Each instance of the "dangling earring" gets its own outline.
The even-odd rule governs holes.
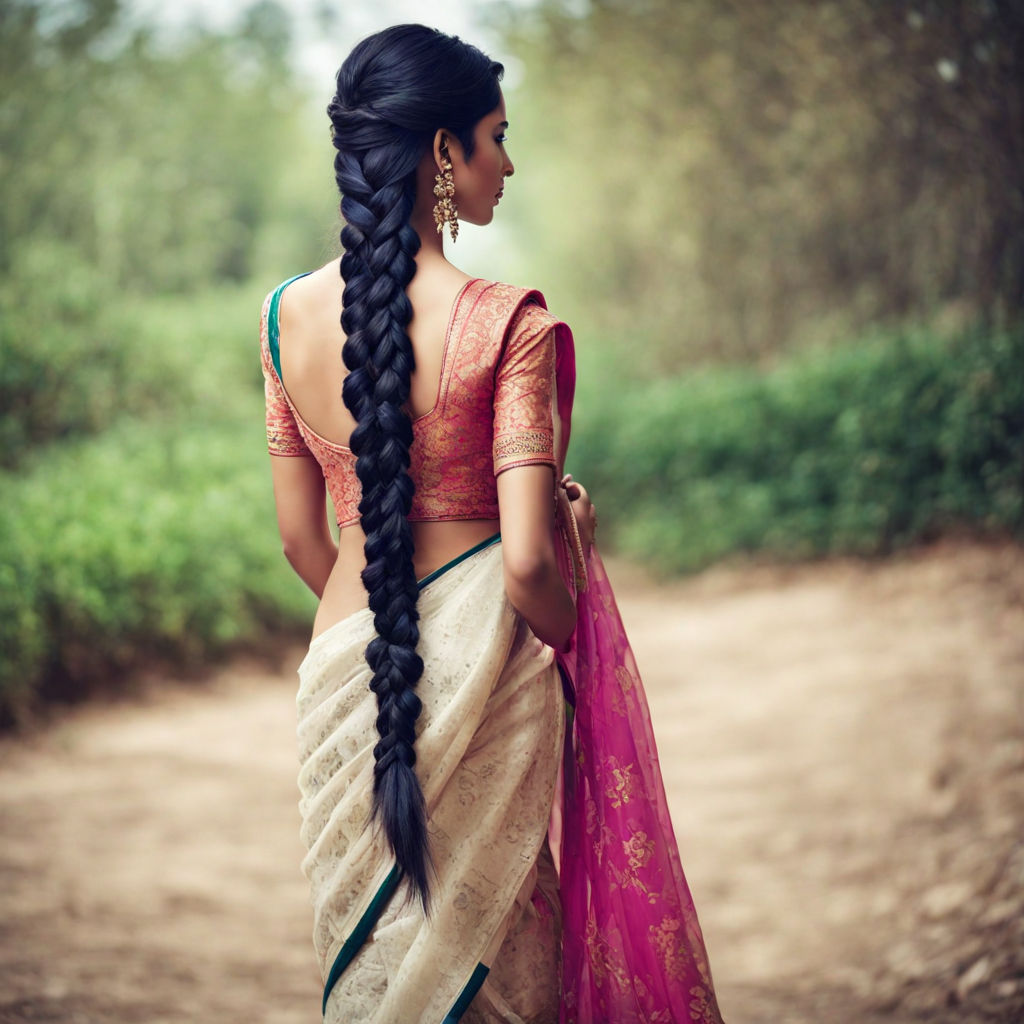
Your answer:
[[[434,217],[438,234],[442,233],[444,225],[448,222],[452,243],[456,240],[458,232],[458,212],[454,201],[455,187],[452,165],[446,149],[441,149],[441,164],[442,170],[436,175],[433,193],[438,199],[433,208]]]

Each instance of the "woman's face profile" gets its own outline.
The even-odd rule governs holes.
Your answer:
[[[477,225],[485,225],[491,222],[502,193],[505,179],[514,172],[514,167],[505,150],[505,141],[508,123],[503,96],[494,109],[479,120],[474,130],[474,149],[469,162],[465,160],[461,147],[453,137],[449,136],[449,151],[452,162],[455,185],[455,200],[460,220]]]

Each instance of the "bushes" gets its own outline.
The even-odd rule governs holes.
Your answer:
[[[335,219],[337,203],[324,134],[310,132],[302,113],[305,96],[286,60],[290,41],[287,20],[274,5],[256,5],[225,32],[194,27],[171,37],[112,2],[59,5],[13,0],[0,14],[0,488],[0,720],[22,712],[36,694],[81,689],[154,655],[196,660],[280,621],[308,623],[310,604],[282,559],[274,525],[261,423],[256,321],[263,290],[243,283],[268,266],[308,265],[319,252],[318,224]]]
[[[256,331],[261,289],[217,289],[191,298],[128,300],[116,313],[123,328],[106,349],[88,329],[106,317],[85,295],[71,326],[35,365],[31,343],[4,349],[23,376],[23,404],[0,410],[0,430],[7,439],[22,430],[15,468],[0,472],[0,651],[0,720],[20,716],[39,694],[81,692],[145,660],[201,661],[233,643],[260,637],[269,627],[308,628],[314,604],[280,555],[262,427],[262,394]],[[39,317],[40,331],[65,331]],[[41,411],[35,420],[22,415],[27,407]]]
[[[309,626],[313,601],[281,558],[258,416],[248,425],[209,432],[203,425],[143,427],[125,423],[88,442],[53,451],[27,475],[0,479],[5,495],[0,532],[0,644],[5,656],[0,668],[0,708],[9,718],[30,703],[34,690],[42,686],[73,692],[149,659],[199,661],[237,641],[256,637],[270,628]]]
[[[924,333],[872,338],[859,344],[806,355],[767,371],[714,369],[621,392],[600,394],[613,381],[586,383],[580,397],[571,461],[574,473],[590,486],[622,551],[673,572],[695,570],[736,551],[760,551],[783,559],[830,553],[883,553],[961,524],[1024,534],[1024,331],[999,335],[966,334],[948,342]]]
[[[514,154],[527,172],[502,205],[548,295],[577,328],[641,334],[645,344],[635,357],[648,366],[677,369],[681,361],[750,361],[793,350],[823,333],[840,343],[870,325],[930,317],[945,306],[970,320],[1020,323],[1024,274],[1024,200],[1019,123],[1024,101],[1024,5],[1005,2],[882,3],[872,0],[736,3],[666,0],[549,1],[509,9],[503,20],[507,47],[524,65],[515,94]]]
[[[252,287],[222,287],[184,299],[127,297],[114,291],[100,274],[71,249],[57,242],[28,241],[9,274],[0,284],[0,468],[13,468],[29,457],[33,448],[56,440],[69,441],[104,430],[122,417],[180,416],[182,409],[197,408],[207,422],[236,418],[254,408],[252,387],[259,379],[258,356],[254,355],[260,292]]]
[[[114,322],[111,297],[102,277],[71,249],[57,242],[28,242],[0,287],[0,466],[11,467],[19,462],[33,445],[70,434],[95,432],[108,424],[127,383],[129,352],[125,343],[130,334]]]

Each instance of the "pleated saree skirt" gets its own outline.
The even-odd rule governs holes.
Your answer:
[[[301,833],[308,851],[302,867],[310,882],[314,913],[314,942],[325,984],[323,1011],[327,1022],[552,1022],[558,1019],[561,920],[556,879],[546,839],[563,744],[564,708],[561,683],[552,650],[537,640],[505,596],[500,544],[495,536],[421,582],[419,651],[426,667],[416,690],[424,705],[417,727],[416,770],[426,798],[432,870],[431,911],[428,917],[402,884],[386,841],[370,817],[377,709],[363,652],[374,633],[370,610],[358,612],[315,637],[299,670],[298,721]]]

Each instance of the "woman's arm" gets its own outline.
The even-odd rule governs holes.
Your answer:
[[[554,478],[550,465],[527,465],[508,469],[498,475],[497,484],[506,592],[512,605],[519,611],[540,640],[561,651],[567,650],[576,624],[575,604],[559,573],[554,541]]]
[[[274,494],[279,530],[285,555],[296,572],[319,599],[337,558],[337,545],[331,534],[327,515],[325,481],[319,465],[312,456],[272,456],[271,461]]]

